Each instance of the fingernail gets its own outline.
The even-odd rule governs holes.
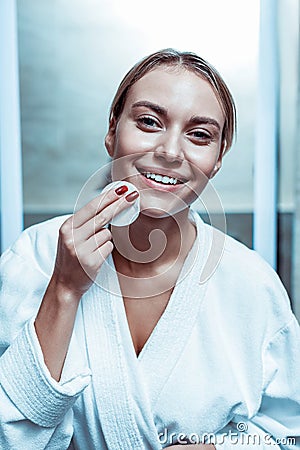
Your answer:
[[[126,192],[128,191],[128,187],[125,185],[123,185],[121,186],[116,189],[115,188],[115,193],[118,195],[122,195]]]
[[[133,191],[133,192],[129,194],[124,198],[128,201],[126,202],[132,202],[136,199],[138,198],[139,194],[137,191]]]

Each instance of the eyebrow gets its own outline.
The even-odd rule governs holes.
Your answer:
[[[138,101],[132,105],[132,108],[141,107],[146,107],[161,115],[162,116],[167,116],[168,113],[166,109],[156,104],[149,101]]]
[[[219,130],[220,132],[221,130],[221,128],[219,123],[215,119],[208,117],[197,116],[193,116],[188,123],[197,125],[200,124],[208,124],[213,126]]]
[[[132,108],[145,107],[146,107],[161,115],[165,117],[169,114],[168,113],[167,109],[161,106],[146,100],[142,100],[142,101],[135,102],[132,106]],[[220,125],[217,120],[214,119],[209,117],[203,116],[193,116],[189,121],[190,124],[195,125],[204,124],[208,124],[213,126],[219,130],[217,131],[221,131]]]

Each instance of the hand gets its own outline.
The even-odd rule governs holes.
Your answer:
[[[63,290],[75,294],[80,298],[90,287],[97,275],[101,266],[113,249],[110,230],[104,227],[115,215],[131,205],[138,196],[137,192],[129,194],[127,199],[126,196],[127,190],[120,188],[106,192],[94,199],[65,221],[60,228],[55,266],[52,278],[52,284],[55,279],[55,285],[63,288]]]
[[[126,197],[126,189],[122,192],[118,189],[105,192],[90,202],[63,223],[60,229],[58,243],[56,260],[53,274],[47,288],[35,321],[35,327],[46,364],[52,377],[58,381],[61,375],[73,329],[78,305],[81,297],[91,285],[104,261],[113,249],[110,230],[103,228],[111,219],[117,213],[130,206],[130,202],[139,196],[133,192]]]

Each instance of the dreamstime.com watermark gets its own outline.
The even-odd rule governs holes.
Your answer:
[[[296,437],[292,436],[277,438],[269,434],[261,435],[257,433],[247,433],[248,425],[244,422],[239,422],[236,426],[236,430],[230,430],[225,433],[204,433],[200,435],[196,433],[189,433],[191,434],[169,432],[169,431],[166,427],[163,432],[159,433],[159,440],[162,445],[169,444],[167,445],[178,444],[207,444],[220,445],[224,444],[225,440],[229,443],[233,445],[289,445],[287,446],[296,445]]]

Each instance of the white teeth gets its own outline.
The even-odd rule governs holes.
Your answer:
[[[161,175],[148,172],[144,175],[148,178],[155,180],[156,182],[160,182],[164,184],[177,184],[178,181],[177,178],[167,177],[169,176],[163,176]]]

